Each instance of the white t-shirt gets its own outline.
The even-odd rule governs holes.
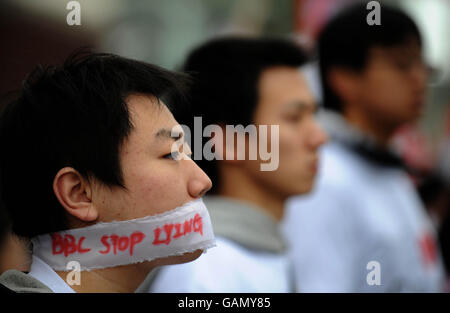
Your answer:
[[[76,293],[55,271],[47,264],[41,259],[39,257],[33,256],[30,271],[28,274],[41,282],[51,289],[54,293]]]
[[[435,241],[435,230],[407,174],[399,169],[380,166],[366,160],[338,142],[332,142],[323,147],[320,160],[321,166],[314,191],[310,195],[295,197],[288,202],[287,209],[283,222],[283,231],[290,245],[294,266],[297,290],[301,292],[439,292],[445,275],[438,247]],[[372,284],[378,282],[376,277],[380,278],[380,285]]]
[[[161,269],[150,288],[149,292],[188,293],[198,292],[203,293],[216,292],[220,293],[271,292],[291,292],[292,285],[290,281],[292,277],[289,272],[289,263],[285,254],[279,254],[247,249],[232,241],[221,237],[216,237],[217,246],[211,249],[192,262],[183,264],[166,266]]]

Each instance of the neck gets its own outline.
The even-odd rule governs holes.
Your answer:
[[[390,139],[396,128],[395,126],[389,124],[384,121],[378,120],[375,115],[371,115],[359,109],[359,108],[363,106],[357,105],[349,105],[347,110],[344,111],[344,116],[349,123],[364,133],[373,136],[379,145],[383,147],[387,146]]]
[[[133,293],[144,280],[148,274],[154,267],[149,267],[148,262],[143,263],[121,266],[110,268],[88,271],[82,271],[80,274],[80,285],[75,285],[70,287],[77,293]],[[69,272],[59,271],[55,271],[65,282]]]
[[[237,199],[253,204],[260,208],[264,213],[269,215],[277,221],[280,221],[283,215],[284,205],[285,198],[278,193],[272,190],[256,179],[249,175],[241,168],[232,165],[230,166],[219,166],[219,170],[221,179],[218,191],[219,195]]]

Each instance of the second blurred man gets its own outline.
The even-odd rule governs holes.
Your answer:
[[[287,258],[285,241],[280,234],[278,223],[283,215],[284,201],[290,196],[309,192],[312,188],[318,165],[318,148],[327,140],[326,135],[315,121],[316,104],[299,69],[307,60],[303,52],[295,45],[286,41],[271,39],[240,39],[226,38],[212,41],[198,48],[189,55],[184,69],[194,75],[195,81],[192,92],[193,116],[202,117],[203,125],[216,124],[221,126],[225,134],[226,125],[279,125],[279,136],[276,146],[270,143],[265,146],[279,148],[279,159],[278,168],[272,171],[261,171],[261,158],[251,160],[247,157],[243,160],[229,159],[208,161],[204,159],[198,163],[212,179],[214,188],[211,195],[204,200],[210,211],[218,246],[195,262],[181,266],[171,266],[161,269],[150,288],[152,292],[294,292],[290,264]],[[224,156],[225,152],[236,147],[219,138],[215,145],[216,156]],[[246,133],[247,156],[251,141]],[[191,115],[186,124],[193,128]]]
[[[321,74],[324,93],[324,105],[327,111],[320,115],[320,119],[332,139],[321,152],[322,162],[315,191],[310,196],[297,198],[290,203],[285,220],[286,232],[291,234],[297,286],[298,290],[304,292],[433,292],[441,290],[443,279],[442,263],[436,242],[433,226],[400,159],[389,149],[389,141],[399,126],[416,121],[422,112],[425,96],[427,69],[422,58],[422,41],[418,28],[410,18],[400,11],[383,5],[381,9],[381,25],[371,26],[366,23],[367,10],[364,3],[349,8],[334,18],[321,33],[318,44]]]

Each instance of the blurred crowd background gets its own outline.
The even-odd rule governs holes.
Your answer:
[[[2,42],[0,57],[0,95],[19,88],[26,74],[36,65],[60,63],[76,48],[87,46],[99,51],[109,52],[159,65],[171,69],[178,69],[191,49],[206,40],[226,34],[258,36],[279,36],[291,38],[313,53],[318,31],[339,8],[354,0],[132,0],[79,0],[81,8],[81,25],[68,25],[66,19],[69,10],[65,7],[69,1],[43,0],[36,1],[22,0],[3,0],[0,4],[0,35]],[[433,192],[443,180],[448,185],[450,181],[450,63],[450,0],[385,0],[380,2],[403,8],[416,22],[423,34],[425,58],[434,73],[429,85],[426,110],[419,123],[400,130],[394,142],[407,162],[424,174],[437,174],[440,178],[439,184],[432,180],[423,191],[429,208],[438,207],[439,199],[433,198]]]
[[[3,43],[0,56],[0,94],[19,88],[24,76],[38,63],[45,64],[59,63],[75,49],[81,46],[88,46],[99,50],[154,63],[170,69],[177,69],[192,48],[208,39],[227,34],[275,36],[291,37],[313,52],[316,37],[321,28],[330,16],[340,8],[353,0],[193,0],[186,1],[168,0],[80,0],[81,14],[81,25],[68,25],[66,19],[69,10],[65,7],[69,1],[41,0],[37,1],[17,0],[5,0],[0,3],[0,34]],[[387,0],[379,2],[400,7],[413,17],[425,38],[425,58],[435,71],[429,90],[426,113],[417,127],[402,130],[396,143],[409,162],[428,170],[436,166],[449,170],[444,160],[450,131],[450,42],[448,38],[450,27],[450,2],[446,0]]]

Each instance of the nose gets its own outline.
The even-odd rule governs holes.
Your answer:
[[[191,197],[196,198],[200,198],[206,194],[206,192],[210,190],[212,186],[212,182],[205,172],[192,160],[186,161],[191,163],[189,165],[191,168],[189,175],[188,190]]]
[[[308,141],[310,147],[314,149],[317,149],[328,141],[328,136],[324,129],[323,129],[315,119],[316,118],[312,117],[309,130]]]

